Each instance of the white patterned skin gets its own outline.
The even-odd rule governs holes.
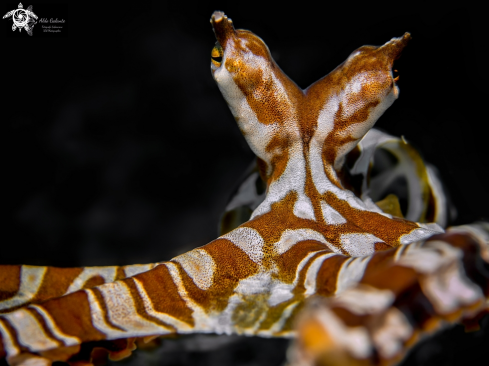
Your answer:
[[[394,238],[382,235],[382,228],[374,229],[378,216],[392,217],[384,213],[366,196],[362,200],[345,187],[338,175],[346,156],[369,130],[383,113],[398,97],[400,91],[393,78],[391,70],[393,63],[410,38],[409,34],[392,40],[381,47],[364,46],[351,54],[346,61],[331,73],[305,90],[301,89],[282,72],[271,56],[264,42],[249,31],[235,30],[229,19],[220,13],[211,19],[218,42],[212,53],[217,60],[212,59],[211,70],[214,78],[241,130],[250,146],[259,159],[261,172],[267,184],[267,195],[251,216],[252,220],[271,212],[273,205],[283,203],[293,195],[293,208],[287,213],[295,217],[320,223],[320,232],[331,232],[331,226],[343,236],[334,238],[333,244],[346,254],[355,256],[368,255],[374,252],[376,243],[382,243],[394,247],[401,244],[400,236],[404,235],[403,245],[444,231],[435,225],[423,229],[417,224],[409,223],[398,229],[404,233]],[[367,211],[373,214],[370,219],[364,215],[363,220],[370,221],[368,226],[363,223],[356,223],[353,217],[359,211]],[[355,234],[352,242],[347,238]],[[403,225],[397,219],[395,224]],[[389,225],[387,221],[381,225]]]
[[[218,42],[212,53],[212,73],[240,128],[259,161],[260,174],[267,184],[266,196],[246,222],[208,244],[164,262],[145,265],[61,269],[49,267],[5,266],[0,288],[0,345],[0,356],[5,356],[11,364],[22,365],[54,361],[81,362],[78,345],[87,342],[93,347],[106,347],[116,360],[130,354],[135,338],[149,339],[159,335],[201,333],[257,335],[267,337],[294,337],[293,321],[309,297],[316,295],[333,298],[332,302],[309,314],[324,334],[333,333],[330,337],[354,359],[364,359],[372,356],[374,346],[382,357],[391,357],[404,349],[404,341],[413,333],[403,313],[392,307],[397,297],[395,276],[390,276],[384,287],[375,288],[376,269],[409,268],[412,281],[421,273],[425,294],[438,312],[444,314],[466,308],[475,309],[487,294],[464,273],[465,264],[461,260],[465,252],[443,236],[424,245],[412,243],[443,232],[439,226],[413,222],[383,211],[366,195],[357,196],[349,189],[344,168],[345,158],[398,96],[399,92],[391,71],[393,63],[410,38],[408,33],[379,47],[365,46],[360,48],[335,70],[305,90],[299,89],[276,65],[263,41],[249,31],[235,30],[230,20],[222,12],[215,12],[211,20]],[[383,323],[369,333],[368,325],[350,329],[334,311],[334,306],[346,308],[353,316],[382,316]],[[306,346],[301,352],[307,360],[314,360]],[[424,255],[435,260],[426,262]]]
[[[489,295],[489,262],[482,254],[475,262],[468,259],[476,252],[483,253],[489,251],[489,242],[486,237],[489,232],[489,223],[479,225],[454,227],[443,234],[421,242],[398,248],[392,258],[392,262],[382,270],[362,276],[355,285],[344,288],[332,300],[316,303],[303,313],[299,322],[299,339],[305,340],[296,343],[290,353],[290,360],[293,365],[316,365],[320,359],[336,359],[338,364],[361,365],[375,356],[379,364],[395,364],[412,344],[412,338],[431,333],[446,324],[462,319],[470,330],[473,325],[471,318],[487,311],[487,299]],[[313,333],[317,342],[323,342],[323,347],[319,349],[309,340]],[[363,335],[359,338],[354,338],[355,331]],[[376,257],[372,256],[369,262],[376,261]]]

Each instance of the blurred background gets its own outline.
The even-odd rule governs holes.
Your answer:
[[[413,38],[396,65],[400,78],[400,97],[375,125],[392,135],[402,136],[420,150],[425,159],[437,167],[458,212],[454,225],[489,219],[489,179],[487,165],[487,73],[483,54],[488,33],[483,11],[466,3],[435,5],[398,2],[385,7],[368,2],[359,7],[348,2],[325,3],[320,7],[306,1],[294,5],[212,1],[191,3],[170,1],[121,3],[114,2],[57,4],[28,1],[39,18],[51,18],[56,8],[58,18],[65,18],[64,34],[44,38],[40,22],[34,28],[32,38],[23,30],[12,35],[12,20],[1,21],[2,69],[2,118],[5,129],[4,176],[7,217],[0,252],[0,263],[65,266],[119,265],[162,261],[215,239],[219,218],[242,173],[254,158],[210,74],[210,52],[215,42],[209,20],[213,10],[224,10],[238,28],[250,29],[266,42],[279,65],[300,87],[305,88],[344,61],[353,50],[365,44],[379,45],[409,30]],[[164,365],[281,365],[285,358],[286,341],[235,338],[222,341],[212,337],[200,342],[211,346],[181,346],[186,342],[169,341],[149,359],[136,355],[125,363]],[[418,346],[402,365],[462,365],[488,354],[489,327],[486,316],[484,330],[466,335],[461,327],[453,327]],[[2,3],[2,13],[17,8],[17,3]]]

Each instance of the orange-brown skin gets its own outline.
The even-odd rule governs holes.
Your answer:
[[[17,292],[19,288],[20,284],[20,274],[21,266],[8,266],[2,265],[0,268],[0,282],[2,286],[0,294],[0,301],[8,299],[14,296]]]
[[[250,31],[234,29],[231,21],[221,12],[215,12],[211,19],[218,43],[212,52],[212,72],[245,137],[258,157],[260,173],[267,186],[267,196],[249,221],[210,243],[165,262],[137,266],[64,269],[22,266],[0,266],[0,340],[0,356],[7,356],[10,363],[19,365],[41,358],[45,361],[66,360],[72,364],[90,360],[91,350],[80,352],[80,344],[91,342],[94,347],[105,347],[112,358],[118,359],[131,353],[135,338],[149,339],[155,335],[184,334],[200,332],[231,333],[268,336],[293,336],[293,319],[311,295],[330,297],[361,282],[387,288],[397,295],[416,282],[416,272],[394,266],[396,258],[403,255],[403,244],[428,238],[441,228],[426,226],[384,213],[366,197],[357,197],[345,187],[341,180],[344,175],[344,159],[397,97],[398,90],[391,72],[392,65],[410,38],[409,33],[380,47],[366,46],[360,48],[332,72],[305,90],[301,89],[283,73],[273,60],[265,43]],[[357,318],[345,316],[349,311],[337,306],[332,310],[349,325],[362,323]],[[314,324],[310,328],[334,344],[334,336]],[[487,286],[487,281],[476,271],[471,275],[478,286]],[[315,343],[315,350],[321,354],[321,346]],[[454,244],[464,248],[465,240]]]
[[[412,232],[419,225],[399,218],[390,219],[375,212],[355,209],[347,200],[337,198],[337,192],[320,189],[316,177],[321,176],[340,190],[345,190],[337,174],[341,170],[343,159],[375,122],[376,117],[397,97],[398,92],[391,70],[394,60],[398,57],[410,38],[409,34],[389,42],[382,47],[366,46],[359,48],[342,64],[329,74],[303,91],[281,71],[262,40],[248,30],[235,30],[230,20],[221,13],[216,12],[211,20],[218,43],[212,53],[221,57],[221,62],[214,61],[212,66],[213,74],[250,145],[259,158],[260,170],[264,173],[270,197],[274,194],[273,182],[289,179],[285,170],[296,158],[304,162],[302,188],[314,217],[301,219],[294,211],[295,197],[280,187],[282,199],[271,203],[272,208],[265,214],[245,224],[262,232],[268,227],[273,227],[273,235],[263,239],[272,242],[278,238],[286,227],[310,227],[323,235],[344,254],[339,236],[346,233],[370,233],[381,239],[375,246],[384,249],[399,245],[401,236]],[[347,220],[343,225],[329,225],[325,222],[321,207],[321,201],[326,202]],[[319,126],[321,112],[335,98],[337,99],[334,113],[328,127],[331,131],[321,131],[325,126]],[[311,140],[320,145],[321,167],[311,161]],[[255,128],[246,119],[255,118],[269,136],[268,141],[260,134],[253,134]],[[230,92],[228,85],[233,83],[242,94],[242,100],[237,100],[234,90]],[[243,110],[238,104],[247,103],[249,111]],[[385,105],[378,111],[372,110],[381,104]],[[296,188],[295,193],[302,195]]]
[[[246,30],[234,30],[233,23],[222,14],[214,14],[211,20],[219,45],[225,50],[228,43],[232,43],[232,48],[227,55],[224,66],[231,74],[239,89],[243,92],[250,107],[256,114],[260,123],[267,124],[277,123],[283,126],[289,118],[297,118],[299,125],[299,134],[291,136],[280,131],[267,146],[268,150],[280,145],[286,153],[290,140],[300,139],[307,145],[318,127],[317,122],[320,111],[329,97],[342,91],[360,73],[368,73],[368,82],[362,83],[360,92],[348,96],[341,102],[334,120],[335,133],[331,134],[327,140],[323,142],[325,165],[333,165],[338,155],[337,148],[347,140],[338,136],[346,129],[353,131],[361,128],[354,126],[368,120],[371,108],[379,104],[381,99],[395,86],[391,70],[394,61],[399,55],[411,37],[407,32],[402,38],[393,40],[382,47],[364,46],[355,51],[357,57],[348,60],[323,78],[313,84],[305,90],[301,90],[295,83],[286,76],[272,58],[268,48],[260,38]],[[276,80],[264,77],[262,68],[243,57],[247,53],[265,59]],[[354,108],[356,112],[347,118],[341,117],[342,108]],[[357,141],[367,132],[368,128],[363,128],[363,133],[351,141]],[[276,162],[270,170],[274,171],[283,163]],[[287,159],[285,152],[279,160]],[[283,90],[279,90],[278,84],[283,85]]]
[[[359,283],[356,296],[363,296],[365,303],[370,294],[392,294],[395,300],[375,308],[364,308],[356,306],[351,300],[343,300],[342,296],[353,296],[347,291],[331,301],[323,303],[318,303],[302,316],[299,325],[299,339],[296,343],[293,354],[294,361],[303,365],[349,364],[354,365],[395,365],[422,335],[438,329],[446,322],[451,323],[459,320],[466,325],[467,329],[478,330],[477,322],[489,311],[488,305],[484,303],[489,295],[489,278],[486,272],[489,267],[487,259],[487,239],[482,241],[466,231],[456,229],[451,232],[434,236],[421,245],[427,253],[436,254],[435,261],[444,256],[440,242],[460,250],[461,258],[448,256],[434,272],[430,272],[409,261],[396,262],[388,252],[376,253],[370,263],[373,267],[367,269],[366,274]],[[479,301],[463,304],[464,291],[463,286],[449,288],[450,278],[456,267],[463,267],[469,279],[478,285],[482,293]],[[334,331],[349,332],[354,329],[360,329],[370,334],[370,354],[363,357],[354,356],[354,348],[347,345],[348,339],[335,339]],[[434,284],[447,286],[446,298],[458,298],[459,304],[456,309],[449,311],[440,307],[433,290]],[[386,347],[381,341],[390,333],[392,344],[397,344],[398,349]],[[310,338],[314,332],[322,341],[321,346]],[[317,320],[326,317],[329,323]],[[336,326],[329,326],[337,322]]]

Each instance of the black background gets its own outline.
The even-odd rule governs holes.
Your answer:
[[[213,10],[224,10],[238,28],[250,29],[264,39],[280,67],[303,89],[336,67],[355,49],[364,44],[381,44],[409,30],[413,38],[396,65],[400,75],[400,97],[376,125],[396,136],[404,135],[440,172],[458,211],[457,225],[489,218],[489,177],[487,171],[487,69],[483,53],[487,43],[487,25],[483,11],[467,3],[435,5],[398,2],[386,6],[367,1],[361,7],[350,2],[324,3],[321,7],[305,1],[296,4],[267,6],[264,2],[182,2],[74,3],[61,8],[69,31],[64,37],[41,37],[41,24],[35,25],[32,38],[23,29],[18,38],[10,37],[12,21],[1,20],[2,68],[2,123],[6,132],[4,155],[4,192],[8,219],[0,252],[0,263],[67,266],[145,263],[165,260],[216,238],[217,222],[237,181],[253,158],[210,74],[210,53],[215,41],[209,20]],[[487,331],[465,335],[459,326],[424,344],[405,364],[460,365],[483,356],[482,339],[487,343]],[[26,2],[40,18],[49,18],[53,3]],[[259,354],[248,363],[233,359],[232,364],[262,364]],[[160,364],[187,364],[186,357]],[[17,7],[15,3],[1,6],[3,14]]]

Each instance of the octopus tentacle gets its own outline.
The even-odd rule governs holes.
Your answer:
[[[56,267],[21,265],[0,265],[0,313],[10,312],[20,307],[45,301],[51,298],[63,296],[81,289],[90,288],[95,286],[125,278],[148,270],[153,268],[158,264],[153,264],[118,266],[61,268]]]
[[[445,233],[442,227],[447,222],[445,194],[435,174],[406,142],[371,129],[381,115],[400,95],[391,67],[411,38],[407,33],[380,46],[363,46],[352,53],[343,64],[305,90],[300,89],[276,64],[263,40],[249,31],[234,28],[232,21],[221,12],[214,12],[211,21],[217,41],[211,55],[211,72],[248,143],[258,158],[256,168],[227,208],[231,211],[244,205],[250,208],[246,220],[234,219],[222,227],[222,236],[206,245],[178,256],[167,262],[119,267],[68,268],[17,266],[0,266],[0,357],[6,357],[10,365],[50,364],[54,361],[65,361],[73,365],[90,364],[104,348],[112,359],[127,357],[137,345],[158,336],[199,333],[259,335],[265,337],[299,337],[292,363],[302,364],[358,362],[389,363],[401,356],[415,337],[438,325],[440,319],[451,321],[478,317],[487,308],[488,282],[487,230],[482,225],[454,228]],[[371,162],[379,148],[398,156],[399,165],[368,183]],[[395,195],[384,196],[386,183],[402,173],[408,177],[409,206],[404,214]],[[305,305],[312,298],[328,298],[313,308]],[[299,313],[304,313],[297,332],[293,321]],[[263,193],[255,185],[258,175],[263,182]]]
[[[477,320],[489,310],[489,243],[487,239],[489,224],[484,224],[449,228],[446,233],[434,236],[426,241],[405,247],[399,255],[390,255],[386,252],[373,255],[384,257],[376,266],[368,269],[359,283],[330,300],[318,301],[303,313],[299,321],[297,338],[290,359],[291,365],[372,364],[395,364],[416,341],[445,325],[455,322],[465,323],[468,329],[477,329]]]

